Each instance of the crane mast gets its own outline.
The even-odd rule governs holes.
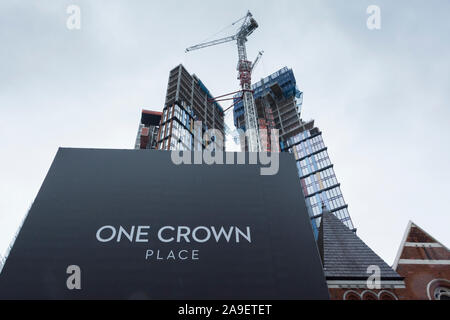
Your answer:
[[[243,94],[244,113],[248,143],[248,152],[260,152],[260,144],[258,130],[256,108],[253,94],[251,84],[252,63],[247,58],[245,43],[247,39],[238,39],[237,42],[239,57],[238,68],[239,78]]]
[[[187,52],[236,40],[238,51],[238,62],[237,69],[243,96],[242,97],[244,108],[244,113],[246,128],[247,143],[249,152],[257,152],[261,151],[260,137],[258,129],[257,114],[252,88],[251,77],[253,65],[247,58],[246,46],[247,38],[258,26],[258,25],[249,10],[247,14],[243,19],[244,21],[238,31],[235,35],[220,39],[207,42],[190,47],[185,50]]]

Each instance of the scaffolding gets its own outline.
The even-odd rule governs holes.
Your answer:
[[[258,122],[262,119],[269,122],[273,128],[280,129],[280,137],[281,141],[286,139],[296,133],[297,133],[302,123],[300,117],[303,93],[297,87],[296,80],[292,69],[285,67],[254,84],[251,88],[255,99]],[[239,96],[235,95],[234,122],[236,128],[245,130],[247,123],[244,114],[244,107],[242,102],[238,101]]]

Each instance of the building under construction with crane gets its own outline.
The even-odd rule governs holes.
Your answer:
[[[234,114],[234,126],[245,133],[246,139],[240,150],[252,152],[260,151],[285,152],[293,153],[297,163],[298,174],[301,181],[301,192],[304,197],[315,235],[317,238],[324,208],[332,213],[351,230],[355,230],[348,211],[348,206],[345,202],[325,145],[322,138],[322,132],[314,125],[314,121],[303,121],[301,117],[301,109],[303,101],[303,93],[298,89],[293,70],[285,67],[252,85],[252,73],[263,52],[261,50],[253,63],[247,59],[245,42],[259,25],[249,11],[247,15],[233,24],[242,23],[235,34],[228,37],[199,44],[186,49],[188,52],[233,41],[236,41],[238,50],[238,78],[242,90],[219,96],[214,98],[199,78],[191,74],[181,65],[170,71],[166,99],[159,126],[157,135],[149,145],[161,150],[199,150],[193,141],[202,141],[202,133],[209,129],[217,129],[224,135],[231,132],[224,122],[224,113],[232,109]],[[218,103],[222,101],[233,101],[232,106],[224,111]],[[149,115],[142,116],[140,132],[149,133],[144,122]],[[136,148],[142,148],[140,141],[148,141],[147,137],[140,137],[138,133]],[[194,121],[202,121],[202,129],[195,128]],[[273,129],[279,130],[274,140],[271,134]],[[265,137],[262,133],[269,133]]]
[[[191,47],[188,51],[230,41],[237,41],[239,56],[238,70],[241,90],[215,98],[200,79],[180,65],[170,71],[165,102],[162,111],[142,110],[135,149],[201,150],[209,145],[199,137],[210,128],[223,135],[230,131],[224,122],[224,113],[233,108],[235,128],[247,132],[244,151],[279,151],[280,173],[261,180],[251,166],[238,166],[225,171],[222,167],[199,164],[195,169],[177,165],[168,152],[60,148],[35,201],[13,240],[4,259],[0,254],[0,299],[69,299],[230,300],[326,300],[399,300],[414,299],[449,300],[449,249],[413,223],[409,223],[393,268],[389,266],[357,236],[320,131],[313,121],[303,121],[301,117],[303,94],[298,88],[293,70],[286,67],[252,85],[251,74],[262,52],[252,64],[246,57],[245,46],[248,37],[258,25],[249,12],[236,35]],[[279,131],[271,142],[262,137],[264,129]],[[230,108],[223,110],[217,101],[234,101]],[[155,238],[150,238],[149,226],[159,229]],[[75,262],[83,266],[83,290],[81,290],[81,269]],[[296,180],[294,158],[301,184]],[[297,187],[304,197],[304,203],[295,191]],[[152,243],[151,250],[141,243]],[[316,240],[312,238],[310,222]],[[245,232],[237,226],[247,226]],[[136,225],[140,220],[147,225]]]
[[[348,212],[348,206],[344,200],[339,184],[334,171],[334,167],[328,155],[328,149],[324,143],[322,133],[313,121],[304,121],[301,117],[301,109],[303,101],[303,93],[298,89],[293,70],[285,67],[261,80],[252,86],[258,118],[259,128],[277,129],[279,133],[278,146],[272,146],[272,150],[278,148],[282,152],[288,152],[293,154],[296,160],[298,173],[301,183],[301,192],[304,197],[311,220],[314,233],[317,239],[324,209],[326,209],[337,217],[345,225],[351,230],[355,231],[352,221]],[[246,125],[242,102],[237,102],[234,107],[234,123],[236,128],[245,130]]]
[[[238,63],[237,68],[241,89],[241,94],[239,99],[243,102],[246,127],[246,138],[247,150],[251,152],[257,152],[262,150],[258,130],[258,126],[256,108],[252,89],[251,80],[252,70],[254,66],[252,62],[248,60],[247,56],[246,43],[248,41],[248,37],[258,28],[258,24],[249,10],[246,16],[235,22],[233,25],[243,21],[237,32],[233,35],[223,38],[203,43],[187,48],[185,52],[188,52],[233,41],[236,41],[238,52]]]
[[[254,152],[261,151],[281,151],[294,153],[297,163],[298,172],[302,185],[302,193],[305,198],[315,235],[317,239],[323,208],[327,209],[336,216],[351,230],[356,231],[347,210],[348,207],[344,200],[323,140],[321,131],[314,125],[314,121],[304,122],[300,117],[303,95],[298,89],[292,69],[284,68],[252,85],[252,72],[255,65],[261,56],[261,51],[254,63],[247,59],[246,43],[250,35],[258,28],[258,24],[249,11],[246,16],[233,24],[243,21],[242,25],[234,35],[224,38],[207,42],[188,48],[187,52],[236,40],[238,51],[238,77],[242,91],[233,96],[234,108],[234,120],[236,128],[246,132],[246,144],[240,148],[244,151]],[[274,140],[270,135],[263,137],[262,132],[271,133],[273,129],[278,129],[278,136]],[[275,140],[275,145],[270,143]]]

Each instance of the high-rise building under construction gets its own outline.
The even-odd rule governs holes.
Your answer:
[[[298,174],[301,180],[302,192],[310,215],[314,232],[317,237],[322,214],[323,205],[336,216],[350,229],[354,227],[348,212],[348,207],[344,199],[325,145],[322,138],[322,132],[315,126],[314,121],[304,122],[300,116],[303,93],[298,89],[293,71],[285,67],[253,85],[254,96],[258,117],[258,129],[279,129],[279,142],[272,146],[270,135],[261,150],[269,150],[293,153],[297,162]],[[205,142],[201,138],[204,132],[209,129],[216,129],[225,137],[224,112],[200,79],[194,75],[190,75],[183,66],[179,65],[170,72],[165,104],[162,112],[143,110],[138,134],[135,145],[135,149],[188,150],[192,150],[205,147]],[[238,102],[234,108],[234,120],[236,128],[246,130],[243,102]],[[195,121],[201,121],[202,127],[194,126]],[[193,146],[196,141],[200,146]],[[195,135],[199,140],[193,139]]]
[[[213,97],[201,80],[195,75],[190,75],[188,71],[180,64],[170,72],[165,103],[162,115],[157,141],[157,149],[164,150],[193,150],[202,146],[194,146],[195,141],[194,136],[198,138],[198,143],[202,143],[202,137],[204,132],[210,129],[217,129],[225,138],[224,121],[224,112],[222,108],[218,103],[214,101]],[[197,129],[194,125],[194,121],[202,121],[202,127]]]
[[[274,128],[279,130],[279,149],[283,152],[293,153],[297,162],[298,174],[301,181],[302,190],[311,220],[314,233],[317,238],[322,215],[322,208],[325,207],[342,221],[349,229],[355,230],[348,211],[348,206],[345,202],[331,162],[325,145],[322,138],[322,132],[314,125],[314,121],[304,122],[300,116],[303,93],[298,90],[295,77],[292,70],[285,67],[253,85],[254,95],[260,127],[269,129]],[[236,128],[245,130],[245,121],[242,103],[237,103],[234,108],[234,120]],[[263,146],[263,151],[267,146]]]
[[[292,70],[285,67],[253,85],[254,96],[257,112],[259,127],[270,131],[270,129],[279,129],[279,135],[280,141],[283,141],[297,132],[300,125],[300,112],[302,93],[298,89],[296,85],[296,81]],[[243,102],[238,102],[234,108],[234,123],[237,128],[245,131],[246,128]]]
[[[190,75],[188,71],[181,64],[170,71],[165,103],[162,112],[143,110],[134,149],[145,149],[178,150],[187,151],[196,149],[201,150],[208,142],[203,140],[203,133],[210,129],[215,129],[225,138],[224,112],[221,106],[216,102],[209,91],[200,79],[195,75]],[[196,121],[202,122],[201,126],[195,126]]]

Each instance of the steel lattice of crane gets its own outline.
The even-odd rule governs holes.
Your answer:
[[[245,43],[247,42],[247,37],[252,34],[255,29],[258,28],[258,24],[252,15],[250,11],[248,11],[247,15],[236,22],[233,25],[242,20],[244,21],[235,35],[211,41],[206,42],[187,48],[185,52],[188,52],[216,45],[233,41],[237,42],[239,62],[237,67],[238,73],[238,77],[242,90],[243,96],[242,96],[247,135],[248,151],[251,152],[257,152],[261,151],[260,137],[259,137],[257,117],[256,108],[251,83],[251,75],[254,64],[250,61],[248,61]],[[262,54],[261,51],[255,63],[256,64]]]

